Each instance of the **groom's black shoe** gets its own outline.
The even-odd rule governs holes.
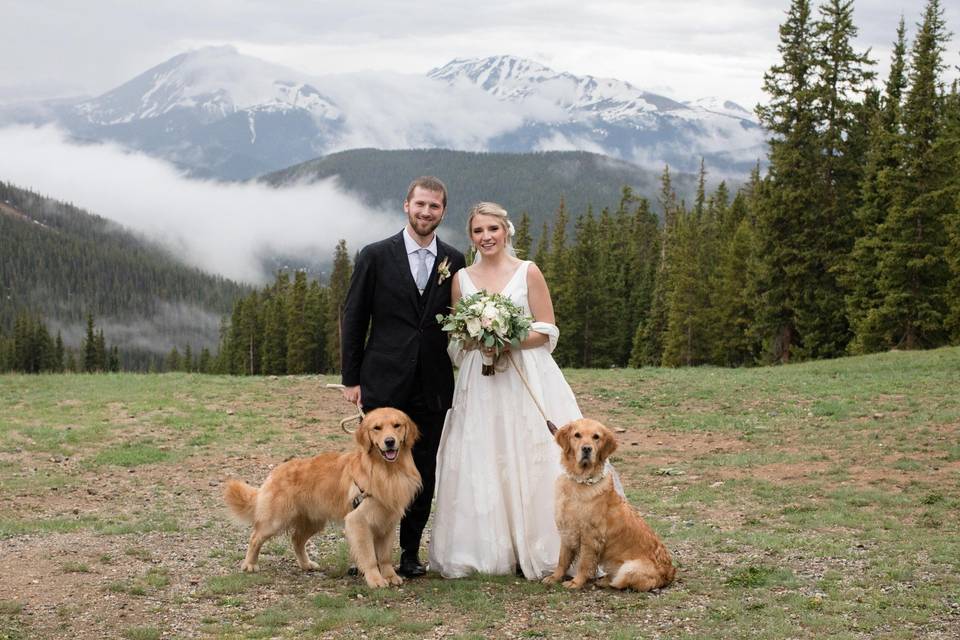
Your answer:
[[[416,552],[402,551],[401,556],[400,563],[396,570],[397,574],[405,578],[413,578],[425,575],[426,569],[419,561]]]

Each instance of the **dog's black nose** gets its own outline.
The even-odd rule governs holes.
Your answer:
[[[387,438],[386,438],[384,442],[387,447],[393,449],[396,443],[396,442],[395,438],[391,437]]]
[[[582,457],[588,457],[591,455],[592,451],[592,447],[590,446],[583,446],[581,449],[581,453]]]

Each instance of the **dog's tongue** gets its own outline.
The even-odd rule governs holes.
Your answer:
[[[395,450],[389,450],[385,452],[384,453],[384,457],[388,460],[395,460],[397,456],[397,451]]]

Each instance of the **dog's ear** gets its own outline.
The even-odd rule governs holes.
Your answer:
[[[564,455],[570,455],[572,448],[570,440],[570,435],[573,431],[573,423],[571,422],[558,429],[554,436],[556,442],[562,449]]]
[[[613,432],[605,426],[602,431],[602,439],[603,441],[598,453],[598,459],[602,461],[607,459],[617,450],[618,444]]]
[[[420,439],[420,430],[416,424],[408,415],[404,414],[404,417],[406,421],[406,432],[405,439],[408,440],[411,447]]]
[[[361,449],[367,449],[372,446],[372,442],[370,438],[368,421],[365,417],[361,422],[354,433],[356,442]]]

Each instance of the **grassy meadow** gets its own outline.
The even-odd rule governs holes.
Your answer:
[[[348,560],[341,530],[330,527],[309,546],[322,571],[302,573],[285,538],[267,544],[256,575],[238,572],[249,530],[228,518],[220,500],[221,483],[232,475],[259,484],[272,466],[289,457],[352,446],[337,424],[350,410],[338,393],[323,388],[329,377],[241,378],[180,374],[0,375],[0,639],[69,638],[599,638],[960,638],[960,347],[926,352],[900,352],[771,368],[729,370],[712,368],[567,371],[584,413],[621,430],[614,460],[630,499],[664,540],[679,567],[677,583],[652,595],[588,588],[576,593],[508,576],[444,580],[435,574],[378,592],[346,573]]]

